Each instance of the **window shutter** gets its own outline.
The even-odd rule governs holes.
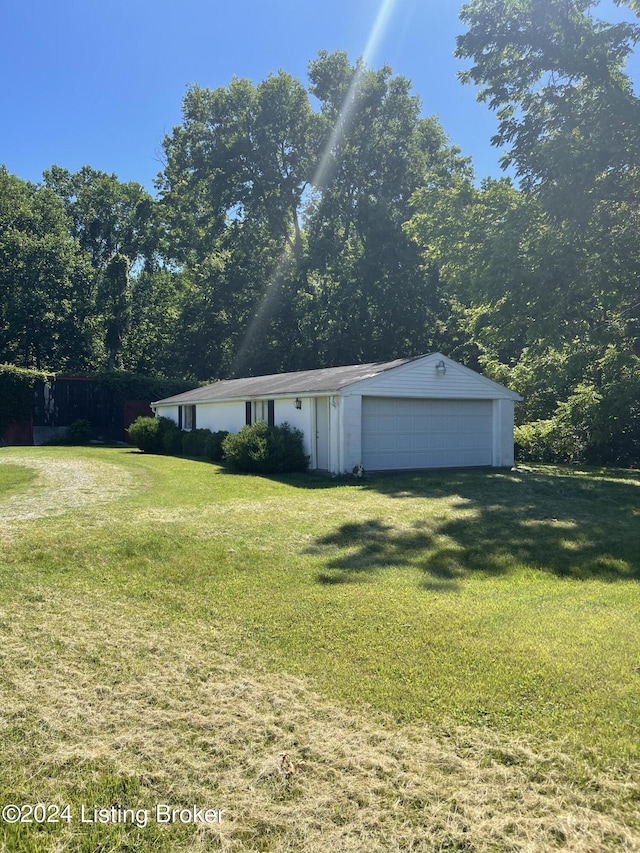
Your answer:
[[[268,426],[273,427],[275,424],[275,413],[274,400],[268,400]]]
[[[196,407],[194,404],[192,407],[192,429],[195,430],[196,428]]]
[[[252,419],[252,405],[250,400],[245,403],[245,421],[246,425],[251,425]]]
[[[183,407],[179,405],[178,410],[178,427],[181,431],[182,430],[183,424]]]

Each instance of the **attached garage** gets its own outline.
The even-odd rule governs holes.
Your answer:
[[[517,393],[438,353],[390,361],[220,381],[152,404],[157,415],[170,417],[183,427],[190,422],[209,429],[237,432],[246,424],[262,419],[272,424],[288,423],[302,432],[312,469],[346,474],[361,464],[366,471],[381,471],[480,466],[507,467],[513,465],[513,433],[514,405],[520,398]]]
[[[422,468],[491,466],[493,447],[493,406],[490,400],[451,400],[362,397],[362,463],[366,470],[423,469]]]

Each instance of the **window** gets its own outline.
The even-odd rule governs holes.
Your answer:
[[[179,426],[185,430],[192,430],[196,429],[196,405],[188,405],[181,408],[181,417],[179,417]]]
[[[257,400],[252,402],[248,401],[245,404],[245,421],[247,425],[251,424],[258,421],[264,421],[270,426],[275,426],[275,404],[273,400]]]

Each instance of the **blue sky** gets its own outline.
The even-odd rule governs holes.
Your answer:
[[[235,74],[257,82],[281,68],[306,82],[306,65],[321,50],[345,49],[353,60],[364,53],[380,10],[386,7],[386,24],[369,59],[376,68],[385,63],[412,81],[413,91],[421,97],[424,115],[438,115],[450,141],[472,157],[477,177],[498,176],[500,152],[489,144],[497,121],[485,105],[477,103],[474,87],[461,85],[455,76],[463,65],[453,57],[456,36],[463,31],[455,0],[201,0],[0,0],[0,78],[4,82],[0,119],[0,163],[23,179],[39,181],[43,170],[54,163],[74,171],[84,164],[152,187],[153,178],[161,168],[161,140],[181,119],[181,100],[189,82],[213,88],[227,84]],[[640,65],[634,56],[634,76],[640,80]]]

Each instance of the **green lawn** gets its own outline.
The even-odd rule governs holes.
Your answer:
[[[30,469],[15,465],[0,465],[0,499],[8,495],[12,492],[20,489],[34,479],[35,475]]]
[[[124,752],[112,751],[118,728],[137,725],[127,714],[172,714],[167,731],[204,744],[201,722],[191,720],[194,693],[209,685],[213,704],[233,680],[238,710],[259,683],[271,735],[255,720],[212,751],[216,771],[206,790],[242,801],[247,827],[199,840],[190,827],[176,828],[173,837],[156,826],[139,829],[138,849],[201,849],[320,850],[296,833],[292,789],[284,787],[268,806],[279,819],[260,826],[225,774],[249,761],[245,750],[286,750],[309,766],[335,769],[337,724],[325,722],[329,745],[321,760],[300,738],[302,719],[319,721],[325,713],[345,714],[381,744],[389,731],[424,750],[427,737],[472,762],[462,775],[480,774],[477,791],[492,789],[482,772],[516,773],[500,786],[537,784],[555,823],[544,837],[525,827],[527,814],[538,814],[538,829],[546,826],[539,803],[516,816],[516,800],[493,804],[493,829],[477,829],[467,804],[467,829],[412,816],[416,805],[401,806],[395,824],[357,832],[346,804],[334,821],[338,849],[396,850],[388,841],[413,828],[399,849],[484,850],[543,850],[552,844],[574,850],[640,848],[640,793],[634,784],[640,764],[640,473],[530,466],[513,472],[450,472],[375,478],[359,483],[309,476],[276,480],[228,474],[220,467],[193,461],[148,456],[130,450],[18,448],[0,451],[1,584],[0,633],[5,637],[0,718],[9,758],[0,774],[0,795],[9,803],[19,796],[150,800],[164,790],[163,774],[181,779],[181,798],[205,783],[178,747],[179,768],[164,767],[163,747],[126,739]],[[114,827],[4,827],[9,850],[45,851],[66,838],[70,849],[115,850],[124,842]],[[558,827],[572,795],[596,816]],[[504,809],[514,809],[513,825],[496,820]],[[456,821],[464,810],[456,788]]]

